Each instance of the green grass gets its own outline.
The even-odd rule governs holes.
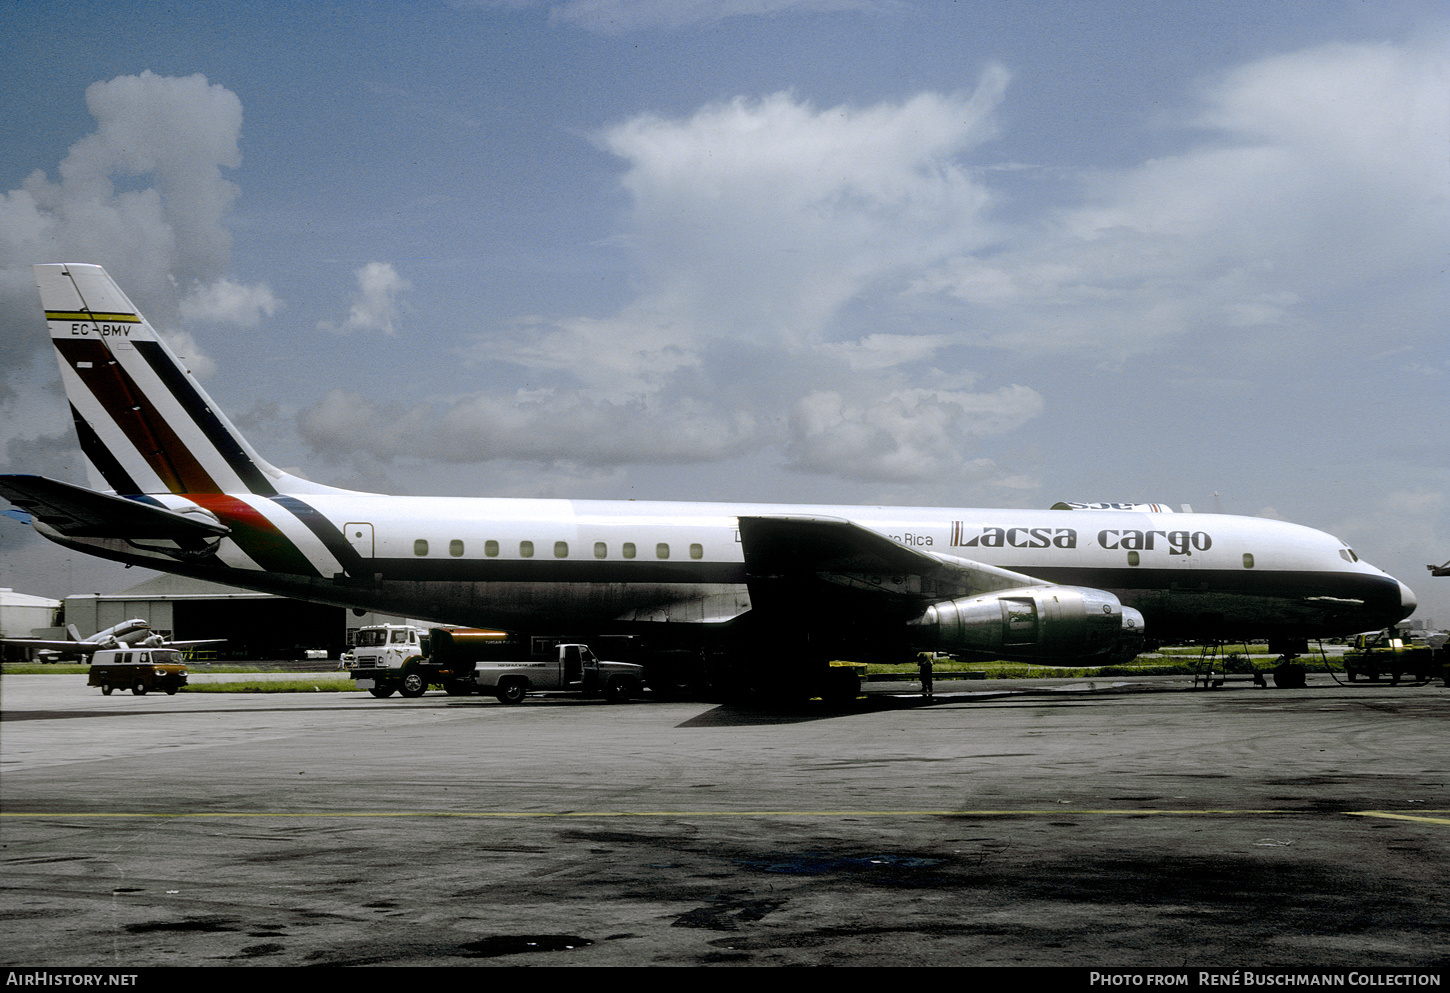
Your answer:
[[[322,679],[258,680],[247,680],[218,683],[189,683],[183,692],[202,693],[286,693],[309,692],[351,692],[358,689],[351,678],[340,678],[329,675]]]

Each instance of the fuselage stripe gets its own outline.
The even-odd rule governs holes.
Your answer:
[[[264,570],[299,576],[319,576],[319,571],[307,557],[277,526],[258,510],[235,496],[223,494],[188,494],[188,499],[216,515],[221,522],[232,529],[229,538]]]
[[[341,532],[326,516],[296,497],[287,495],[277,495],[270,499],[296,516],[323,544],[332,555],[341,563],[348,574],[355,577],[364,576],[369,572],[369,567]]]

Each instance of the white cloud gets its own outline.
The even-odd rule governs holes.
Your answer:
[[[208,284],[195,286],[180,302],[179,309],[182,320],[201,320],[236,324],[245,327],[256,327],[264,316],[269,317],[279,308],[280,302],[266,284],[247,286],[222,277]]]
[[[1450,168],[1447,163],[1444,94],[1450,91],[1450,53],[1438,46],[1335,45],[1257,61],[1226,74],[1203,92],[1204,107],[1192,124],[1208,137],[1199,148],[1086,178],[1086,202],[1055,217],[1052,225],[1020,231],[1009,249],[985,260],[966,253],[932,268],[913,283],[914,291],[957,300],[970,308],[973,342],[1025,351],[1087,351],[1115,362],[1189,334],[1214,335],[1228,328],[1271,334],[1293,329],[1331,336],[1358,333],[1352,311],[1390,291],[1405,301],[1420,300],[1427,316],[1444,301],[1442,260],[1450,244]]]
[[[609,129],[601,138],[606,148],[630,164],[622,181],[631,198],[628,241],[636,254],[652,308],[672,314],[683,334],[725,335],[795,347],[817,343],[841,308],[867,290],[988,243],[995,233],[982,217],[991,197],[958,158],[995,134],[991,115],[1005,91],[1007,73],[993,66],[971,95],[920,94],[900,104],[819,109],[788,94],[709,105],[687,119],[669,120],[646,114]]]
[[[863,480],[927,480],[976,478],[990,463],[969,456],[979,438],[1012,430],[1042,413],[1043,398],[1030,388],[1014,385],[990,394],[919,388],[900,389],[863,402],[834,391],[816,391],[796,403],[792,418],[792,439],[788,449],[789,464],[798,469]]]
[[[999,421],[1015,423],[1041,409],[1040,397],[1017,388],[981,395],[882,379],[880,374],[927,361],[952,340],[948,335],[873,330],[855,335],[842,323],[845,311],[928,266],[987,243],[995,235],[982,216],[990,197],[959,157],[994,134],[992,116],[1006,85],[1006,72],[993,66],[973,94],[922,94],[900,103],[819,109],[789,94],[707,105],[684,119],[640,115],[605,131],[599,140],[628,164],[622,181],[631,201],[621,242],[634,254],[641,294],[612,315],[523,319],[510,332],[479,339],[469,350],[473,358],[546,372],[560,385],[543,400],[465,398],[416,417],[451,428],[450,457],[572,460],[588,464],[684,462],[784,444],[790,466],[828,472],[833,461],[850,475],[916,480],[958,458]],[[354,410],[335,418],[310,411],[309,436],[320,448],[370,444],[373,453],[403,451],[391,431],[401,418]],[[859,405],[836,416],[837,436],[795,408],[803,395],[842,389]],[[377,424],[361,436],[326,428],[326,424]]]
[[[378,331],[388,335],[395,335],[401,312],[396,297],[412,288],[411,282],[401,277],[390,263],[370,262],[354,272],[358,285],[347,319],[340,324],[330,321],[320,321],[317,328],[339,333]]]
[[[59,166],[58,182],[36,169],[19,188],[0,195],[0,375],[7,380],[25,366],[24,356],[46,344],[30,265],[38,262],[71,261],[103,264],[158,327],[173,324],[177,309],[175,286],[209,282],[222,274],[229,259],[231,237],[222,221],[238,194],[238,187],[223,177],[222,170],[240,166],[241,103],[233,93],[199,75],[172,79],[147,72],[92,84],[86,91],[87,106],[97,122],[96,132],[77,141]],[[149,179],[153,184],[117,192],[114,177]],[[9,394],[11,384],[0,381],[0,398]]]

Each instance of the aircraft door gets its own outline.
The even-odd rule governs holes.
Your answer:
[[[369,559],[374,558],[374,529],[372,524],[361,522],[348,522],[344,527],[348,542],[361,557]]]

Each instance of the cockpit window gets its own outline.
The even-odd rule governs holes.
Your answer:
[[[1339,553],[1341,557],[1350,562],[1355,563],[1359,561],[1358,557],[1354,551],[1346,547],[1347,548],[1341,548]]]

